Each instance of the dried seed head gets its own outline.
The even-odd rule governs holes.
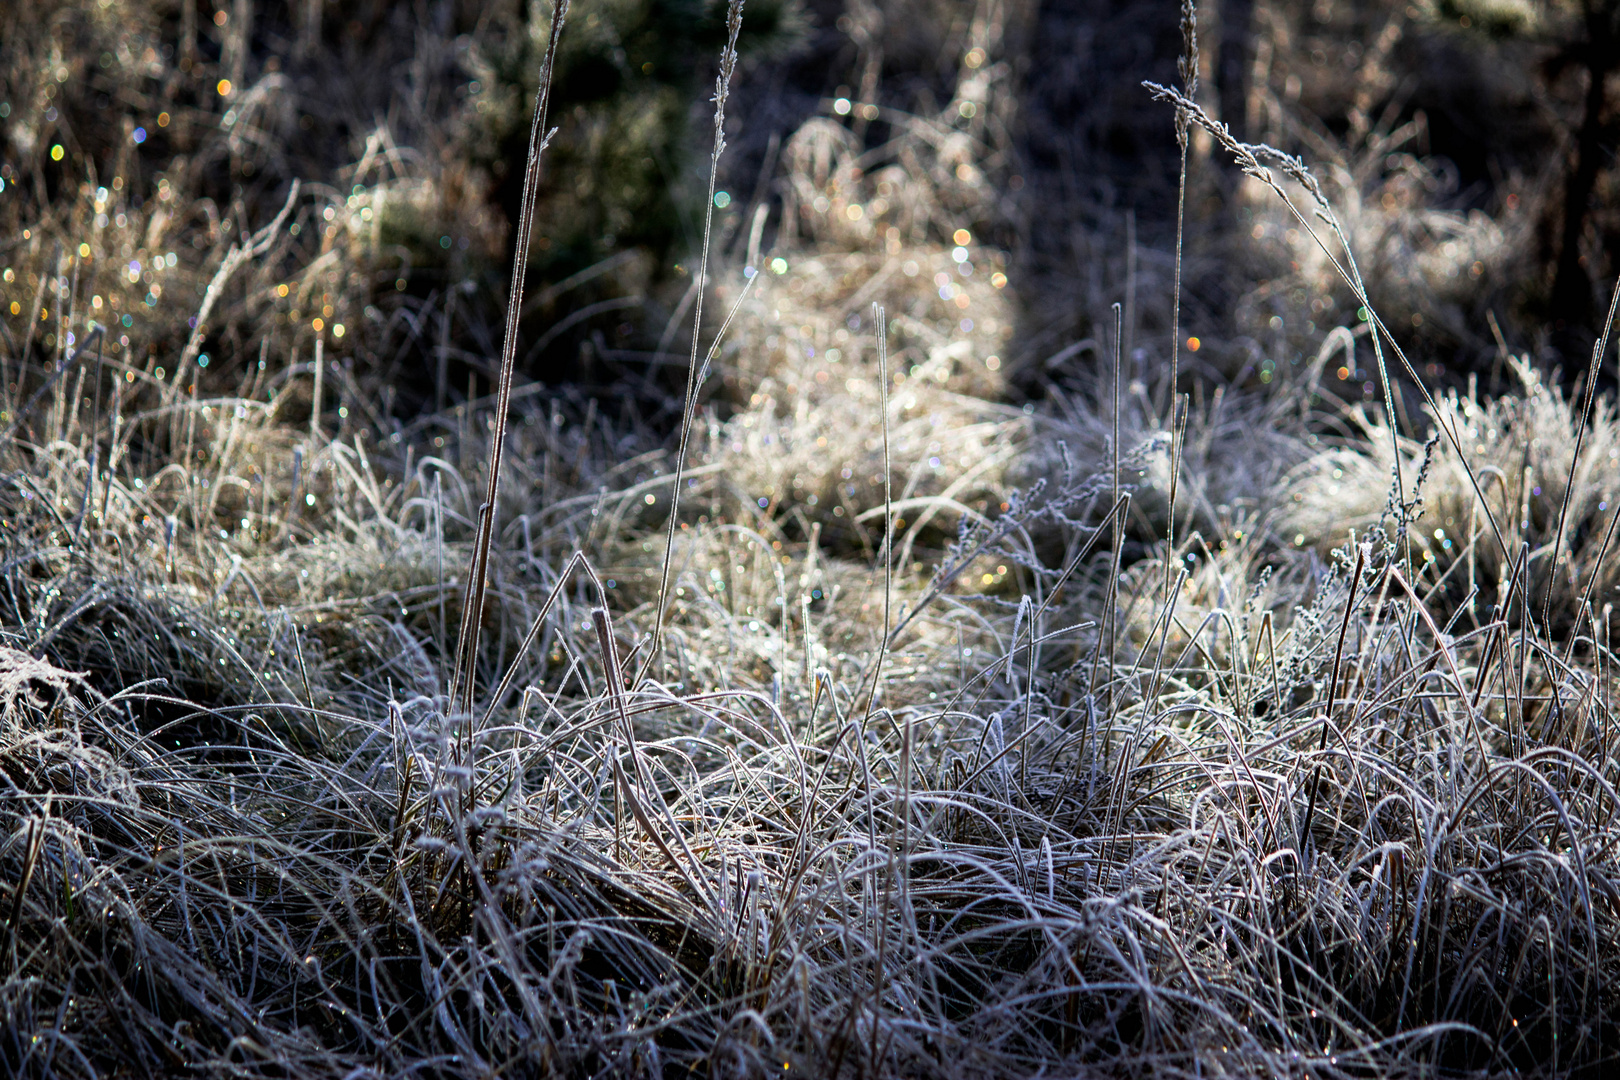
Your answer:
[[[1197,34],[1197,17],[1196,0],[1182,0],[1180,25],[1182,36],[1182,53],[1178,60],[1178,71],[1186,98],[1196,99],[1197,92],[1199,61]],[[1189,118],[1185,110],[1178,110],[1176,116],[1176,129],[1178,142],[1185,151],[1189,127]]]
[[[1182,53],[1178,60],[1178,72],[1187,96],[1195,98],[1198,84],[1199,54],[1197,36],[1197,19],[1196,0],[1182,0],[1180,25],[1182,37]]]

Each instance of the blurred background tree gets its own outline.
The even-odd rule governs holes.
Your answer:
[[[1614,251],[1620,223],[1612,219],[1613,198],[1598,198],[1606,172],[1612,186],[1616,154],[1617,119],[1610,81],[1620,68],[1620,0],[1442,0],[1423,9],[1430,20],[1453,23],[1492,38],[1517,38],[1533,42],[1544,55],[1539,67],[1550,94],[1562,99],[1565,131],[1561,196],[1549,205],[1549,227],[1544,230],[1541,255],[1550,268],[1545,312],[1553,324],[1555,342],[1568,352],[1591,346],[1594,319],[1601,311],[1597,290],[1598,266],[1593,262]]]
[[[708,112],[706,78],[725,41],[726,0],[605,0],[574,5],[562,44],[552,98],[558,134],[546,153],[544,185],[538,202],[532,260],[544,277],[567,276],[626,248],[643,249],[661,267],[678,237],[690,249],[700,242],[703,191],[693,182],[692,161],[708,159],[710,134],[698,120]],[[495,177],[493,196],[510,224],[518,217],[533,95],[551,23],[550,6],[532,0],[517,9],[510,34],[469,48],[467,63],[477,74],[477,124],[471,139],[474,158]],[[749,0],[738,47],[744,60],[775,60],[801,46],[809,24],[798,0]]]

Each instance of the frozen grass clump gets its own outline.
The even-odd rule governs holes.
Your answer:
[[[1135,536],[1164,536],[1170,521],[1170,499],[1174,493],[1177,531],[1196,530],[1212,545],[1221,546],[1260,534],[1270,535],[1277,526],[1280,486],[1289,469],[1309,457],[1310,450],[1299,404],[1287,387],[1257,394],[1230,393],[1223,387],[1185,403],[1185,434],[1180,440],[1157,413],[1144,383],[1133,380],[1119,387],[1119,452],[1139,459],[1122,479],[1135,492],[1129,528]],[[1048,391],[1051,407],[1035,420],[1029,448],[1008,475],[1021,486],[1059,470],[1065,453],[1087,462],[1108,462],[1115,444],[1113,375],[1100,375],[1089,389],[1072,386]]]
[[[1404,437],[1400,442],[1406,476],[1416,476],[1429,456],[1427,481],[1417,492],[1424,510],[1408,534],[1415,555],[1426,564],[1425,583],[1454,598],[1506,606],[1513,588],[1529,588],[1538,608],[1548,602],[1559,621],[1584,618],[1580,603],[1589,598],[1600,606],[1612,602],[1618,574],[1611,530],[1620,482],[1620,433],[1611,401],[1598,397],[1583,431],[1581,403],[1544,379],[1522,359],[1511,364],[1521,384],[1518,392],[1489,400],[1451,390],[1439,398],[1429,421],[1438,429],[1427,445]],[[1339,543],[1352,529],[1359,536],[1381,520],[1394,471],[1390,432],[1377,413],[1353,410],[1353,437],[1315,454],[1291,473],[1280,532],[1323,548]],[[1462,450],[1440,435],[1440,430],[1453,433]]]
[[[715,290],[730,323],[715,363],[732,415],[709,428],[699,454],[738,494],[787,519],[800,538],[817,526],[834,549],[872,551],[881,546],[885,411],[890,434],[890,480],[911,537],[922,519],[950,530],[963,507],[976,514],[1003,501],[1005,473],[1029,427],[1018,411],[993,404],[1005,386],[1004,355],[1019,316],[1008,288],[1007,256],[978,235],[1000,221],[987,169],[1004,168],[981,116],[1001,88],[1004,64],[989,62],[982,37],[993,29],[976,23],[974,41],[958,75],[956,99],[937,115],[884,112],[875,102],[841,102],[832,116],[808,119],[782,145],[782,212],[774,248],[762,252],[760,240],[770,207],[759,206],[744,253],[746,276]],[[863,152],[857,130],[885,115],[892,137],[877,149]],[[887,374],[880,370],[875,310],[887,318]]]
[[[848,388],[816,394],[799,391],[778,401],[775,379],[762,382],[749,410],[712,426],[699,450],[700,459],[719,470],[708,483],[723,486],[732,500],[753,504],[801,538],[817,527],[836,549],[874,551],[882,544],[885,481],[884,414],[888,414],[890,453],[889,476],[900,533],[913,536],[919,528],[951,529],[961,513],[981,514],[1003,500],[1005,472],[1019,456],[1031,424],[1018,410],[923,384],[903,387],[886,401],[879,401],[877,386],[852,379]]]
[[[88,326],[69,281],[61,337],[0,344],[0,938],[0,1071],[41,1078],[198,1072],[286,1078],[521,1075],[913,1077],[1603,1075],[1620,1047],[1616,690],[1608,619],[1617,423],[1612,404],[1574,402],[1517,361],[1520,393],[1435,395],[1427,440],[1367,409],[1289,393],[1318,387],[1326,359],[1255,394],[1230,386],[1178,399],[1153,371],[1061,387],[1028,409],[997,402],[989,349],[1014,306],[989,247],[939,229],[979,230],[1003,81],[991,4],[972,22],[952,104],[885,151],[924,163],[885,193],[825,119],[787,152],[801,234],[780,238],[718,350],[696,311],[694,362],[729,381],[718,403],[696,369],[678,432],[579,392],[518,383],[518,335],[477,355],[490,395],[426,384],[444,404],[403,417],[349,339],[266,336],[216,352],[205,379],[187,326],[145,357]],[[265,224],[215,299],[243,335],[259,299],[310,319],[341,276],[366,265],[400,175],[339,194]],[[447,353],[454,293],[360,317],[380,369]],[[409,197],[432,229],[441,196],[425,184]],[[324,237],[314,255],[291,243],[293,223]],[[70,226],[33,221],[48,249]],[[923,271],[956,273],[947,298]]]

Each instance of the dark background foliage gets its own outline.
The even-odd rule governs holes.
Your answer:
[[[21,0],[8,6],[0,76],[4,244],[88,180],[126,172],[138,201],[145,177],[172,177],[218,218],[268,219],[294,176],[338,188],[381,131],[390,146],[369,151],[424,162],[435,183],[432,212],[392,223],[381,242],[410,273],[382,270],[344,286],[346,304],[410,304],[468,281],[449,333],[460,353],[487,353],[509,258],[546,9],[527,3],[97,3],[63,6]],[[1482,213],[1508,230],[1467,295],[1440,299],[1413,330],[1428,361],[1456,377],[1491,370],[1490,312],[1512,346],[1578,370],[1613,273],[1617,240],[1615,36],[1620,10],[1612,3],[1369,3],[1214,0],[1201,6],[1200,102],[1240,137],[1297,153],[1331,178],[1335,170],[1399,232],[1423,233],[1422,212]],[[1150,101],[1141,81],[1173,82],[1180,43],[1176,5],[1115,2],[972,4],[908,0],[884,4],[755,0],[748,5],[721,184],[736,200],[719,218],[722,231],[747,231],[741,213],[780,187],[779,144],[839,96],[882,106],[880,119],[848,118],[863,146],[876,149],[895,134],[892,119],[948,102],[974,18],[998,21],[1014,100],[989,183],[998,190],[977,230],[1010,252],[1023,313],[1017,387],[1038,397],[1046,358],[1107,322],[1107,305],[1131,290],[1132,338],[1161,360],[1168,348],[1166,256],[1175,243],[1177,150],[1171,116]],[[592,368],[604,351],[647,351],[663,339],[700,240],[709,93],[723,25],[718,7],[694,0],[619,0],[578,6],[562,52],[530,280],[537,290],[622,256],[568,299],[570,312],[597,303],[603,312],[548,336],[564,312],[551,299],[533,308],[527,337],[547,339],[529,365],[536,378],[609,382],[630,372]],[[1252,301],[1290,273],[1290,261],[1252,241],[1255,218],[1233,166],[1195,137],[1187,212],[1187,323],[1212,345],[1257,336],[1277,305]],[[1204,354],[1223,379],[1252,379],[1238,347]],[[228,148],[210,138],[237,105],[244,114]],[[1333,281],[1302,281],[1307,301],[1342,291]],[[54,163],[45,149],[60,142],[68,156]]]

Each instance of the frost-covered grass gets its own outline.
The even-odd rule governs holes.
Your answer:
[[[1620,481],[1613,404],[1560,390],[1515,357],[1523,390],[1495,399],[1448,391],[1404,418],[1319,393],[1342,338],[1258,388],[1197,383],[1180,404],[1154,358],[1115,362],[1105,340],[1092,377],[1023,407],[1001,403],[1018,280],[1005,255],[956,226],[992,188],[991,137],[956,120],[997,114],[993,26],[954,99],[860,166],[824,117],[784,144],[792,232],[717,237],[691,356],[705,375],[660,414],[524,381],[496,331],[475,364],[488,393],[461,395],[434,371],[470,289],[382,305],[396,275],[367,227],[392,213],[447,214],[443,182],[381,136],[366,143],[397,172],[373,183],[359,164],[279,219],[194,201],[180,171],[59,189],[6,251],[5,299],[47,310],[5,323],[0,506],[0,1059],[12,1075],[905,1075],[909,1076],[1601,1074],[1620,1043],[1620,866],[1611,612]],[[1378,335],[1396,387],[1421,397],[1377,319],[1348,338],[1352,357]],[[430,370],[411,412],[388,392],[404,357]],[[200,156],[259,146],[231,123],[201,138]],[[675,318],[654,359],[686,365]]]

